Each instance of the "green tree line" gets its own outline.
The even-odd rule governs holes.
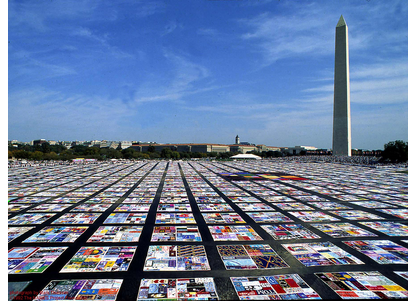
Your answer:
[[[13,158],[35,160],[70,160],[76,158],[83,158],[103,160],[108,159],[173,159],[212,158],[226,160],[239,153],[229,152],[222,153],[212,152],[205,153],[201,152],[182,152],[174,151],[168,148],[163,148],[161,152],[155,151],[155,146],[149,146],[148,152],[140,152],[130,147],[125,149],[117,148],[118,149],[108,148],[89,147],[81,145],[74,146],[69,149],[61,145],[51,145],[46,142],[41,145],[34,146],[26,145],[18,145],[17,147],[9,146],[8,155],[8,159]],[[381,161],[386,162],[399,163],[408,161],[408,143],[398,140],[385,144]],[[262,151],[264,152],[251,151],[250,153],[260,156],[263,158],[282,157],[287,155],[279,151]]]
[[[12,158],[34,160],[71,160],[77,158],[82,158],[103,160],[108,159],[180,159],[203,158],[209,158],[226,159],[238,153],[227,152],[223,153],[211,152],[207,153],[199,152],[181,152],[173,151],[168,148],[164,148],[161,152],[155,151],[155,146],[150,146],[147,152],[139,152],[131,147],[124,149],[119,148],[115,149],[111,148],[103,148],[83,146],[83,145],[74,146],[69,149],[60,145],[51,145],[45,143],[40,146],[20,145],[16,147],[9,146],[8,155],[9,160]]]

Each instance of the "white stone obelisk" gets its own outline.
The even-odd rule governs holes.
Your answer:
[[[351,156],[351,125],[350,102],[349,62],[348,32],[348,28],[342,14],[336,26],[335,53],[335,63],[334,86],[334,102],[333,125],[333,155],[342,156]]]

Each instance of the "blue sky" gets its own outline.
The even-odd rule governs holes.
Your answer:
[[[233,143],[236,135],[243,141],[281,147],[303,145],[332,148],[332,121],[335,27],[342,13],[349,28],[352,129],[352,148],[382,149],[385,143],[399,139],[408,141],[408,57],[408,1],[359,1],[266,1],[262,0],[166,1],[100,1],[96,0],[74,1],[30,1],[8,1],[8,138],[26,141],[42,138],[53,140],[90,140],[97,139],[154,141],[164,143]]]

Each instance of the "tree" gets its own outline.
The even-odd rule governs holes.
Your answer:
[[[167,147],[165,148],[163,148],[161,152],[161,157],[164,158],[168,159],[172,157],[172,151]]]
[[[155,147],[151,145],[150,145],[147,150],[150,154],[151,153],[155,152]]]
[[[43,158],[43,152],[39,151],[35,151],[30,154],[30,159],[37,160],[42,160]]]
[[[150,159],[150,155],[147,153],[142,153],[136,152],[138,157],[138,158],[145,159]]]
[[[68,149],[63,145],[51,145],[50,147],[51,151],[56,152],[54,153],[59,154],[63,151]]]
[[[13,154],[15,158],[28,159],[30,155],[30,152],[23,150],[17,150],[13,151]]]
[[[70,151],[71,150],[73,153],[74,155],[78,156],[82,156],[86,154],[86,149],[87,151],[88,147],[83,145],[78,145],[71,147]]]
[[[138,158],[139,156],[138,152],[131,147],[127,147],[129,148],[123,149],[121,150],[122,156],[122,157],[127,159],[134,158]]]
[[[75,157],[70,149],[66,150],[65,150],[60,153],[59,158],[63,160],[70,160],[74,158]]]
[[[49,153],[51,150],[50,145],[47,141],[45,144],[44,142],[41,146],[41,150],[38,150],[44,153]]]
[[[158,152],[152,152],[148,153],[148,154],[150,158],[151,159],[155,159],[160,158],[160,153]]]
[[[384,151],[382,152],[382,156],[383,160],[388,160],[394,163],[403,162],[407,162],[408,160],[408,143],[400,140],[395,140],[397,141],[392,141],[384,145]]]
[[[180,153],[176,151],[172,151],[171,154],[172,159],[180,159]]]
[[[54,152],[52,151],[48,153],[46,153],[43,155],[43,159],[48,160],[56,160],[58,159],[58,155]]]
[[[214,158],[218,156],[218,153],[216,152],[209,152],[208,155],[208,157],[214,157]]]

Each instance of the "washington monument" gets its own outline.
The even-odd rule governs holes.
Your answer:
[[[348,32],[348,28],[342,14],[336,26],[335,53],[335,63],[334,86],[334,102],[333,125],[333,142],[332,147],[333,151],[333,155],[346,156],[351,156],[351,126],[350,103],[349,63]]]

